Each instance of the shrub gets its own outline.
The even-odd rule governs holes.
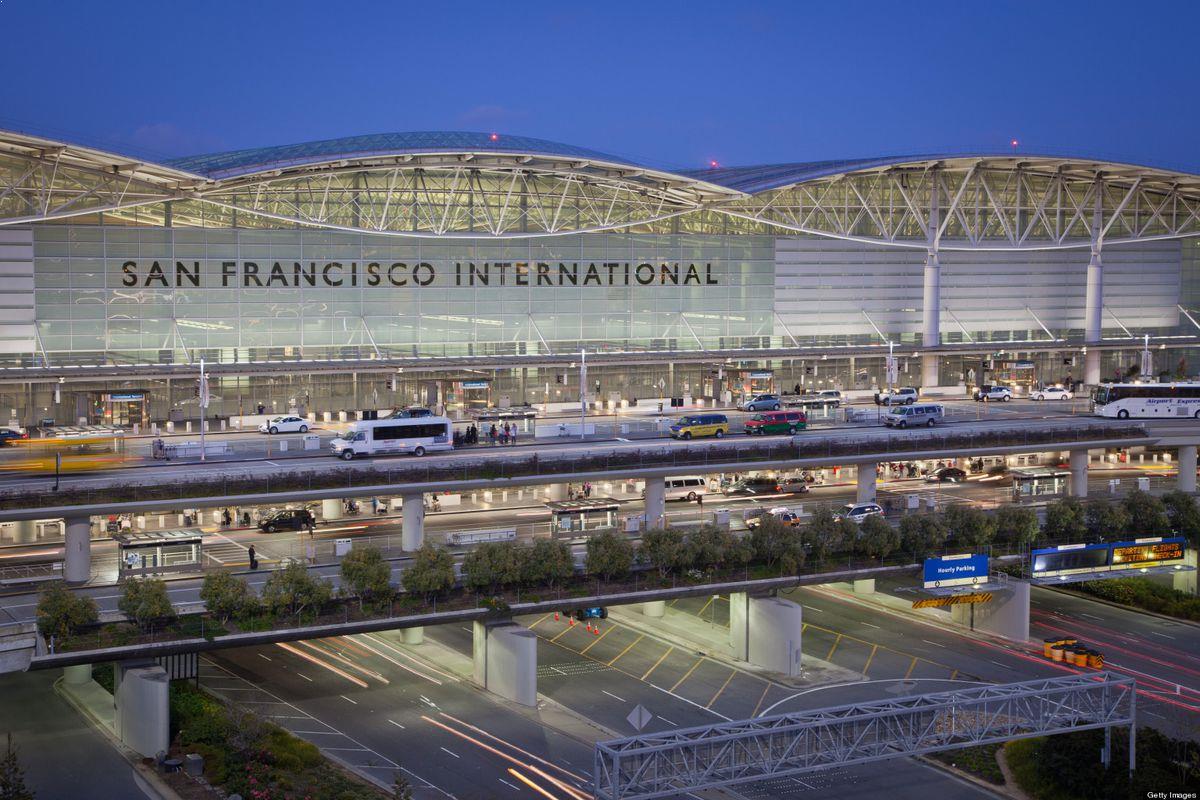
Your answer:
[[[999,508],[994,517],[996,526],[995,536],[999,542],[1018,546],[1035,544],[1041,533],[1036,513],[1033,509],[1012,505],[1004,505]]]
[[[45,637],[55,637],[60,640],[75,633],[84,626],[95,624],[99,618],[98,607],[92,598],[77,594],[60,583],[54,583],[43,589],[39,597],[36,613],[38,631]]]
[[[521,581],[529,585],[538,585],[557,586],[573,577],[575,571],[573,559],[569,545],[565,542],[551,539],[537,539],[531,548],[526,548],[525,556],[522,560]]]
[[[1200,546],[1200,508],[1197,504],[1195,498],[1183,491],[1175,490],[1164,494],[1161,498],[1166,510],[1171,529],[1181,535],[1187,538],[1193,547]]]
[[[122,587],[121,597],[118,602],[118,609],[131,621],[143,630],[149,630],[155,623],[166,622],[175,618],[176,614],[168,596],[165,581],[154,578],[136,578],[127,580]]]
[[[358,598],[361,611],[364,602],[384,598],[390,598],[392,589],[390,584],[391,568],[389,563],[384,560],[378,548],[368,546],[353,549],[343,557],[340,566],[340,572],[343,586],[347,588]]]
[[[944,521],[941,516],[929,513],[904,516],[901,520],[900,525],[901,546],[903,550],[919,561],[940,550],[944,544],[947,535]]]
[[[462,564],[463,583],[473,590],[494,593],[504,586],[514,585],[520,581],[522,576],[522,550],[513,542],[491,542],[478,545],[465,555]]]
[[[677,571],[686,568],[688,564],[688,552],[683,532],[674,528],[656,528],[645,531],[638,552],[641,559],[658,570],[660,577],[664,578]]]
[[[1097,498],[1088,501],[1085,506],[1085,512],[1084,517],[1088,535],[1090,539],[1099,541],[1110,540],[1128,530],[1130,526],[1130,516],[1123,503],[1114,503],[1105,498]]]
[[[1081,582],[1075,586],[1079,590],[1110,601],[1192,621],[1200,621],[1200,597],[1160,584],[1146,578],[1132,577],[1128,578]]]
[[[427,601],[452,589],[455,583],[454,558],[449,552],[426,542],[414,555],[411,565],[403,571],[401,581],[405,590],[424,597]]]
[[[631,569],[634,553],[633,547],[627,538],[618,535],[611,531],[604,531],[591,537],[587,542],[585,568],[588,574],[608,580],[627,575]]]
[[[950,536],[960,545],[975,550],[987,547],[994,538],[997,524],[994,518],[979,508],[963,505],[949,505],[942,516]]]
[[[1129,524],[1125,531],[1136,536],[1159,536],[1168,534],[1171,527],[1165,504],[1160,499],[1140,490],[1135,490],[1123,497],[1122,504],[1128,514]]]
[[[719,567],[724,563],[732,546],[732,538],[728,532],[711,525],[703,525],[688,534],[686,538],[685,553],[686,562],[696,568],[705,569]]]
[[[840,550],[847,536],[847,530],[828,507],[817,507],[808,523],[800,528],[802,542],[805,549],[816,562],[823,562],[828,553]],[[858,528],[854,528],[851,535],[856,535]]]
[[[751,532],[748,538],[755,557],[769,568],[778,565],[783,572],[796,573],[804,562],[805,554],[797,531],[771,515],[766,515]]]
[[[863,556],[882,559],[899,548],[900,544],[900,533],[881,516],[873,515],[865,518],[859,527],[858,535],[854,540],[854,551]]]
[[[205,576],[200,592],[200,597],[209,613],[216,617],[224,624],[231,618],[240,615],[247,609],[250,592],[248,583],[227,572],[212,572]]]
[[[1084,508],[1078,499],[1071,497],[1066,497],[1049,504],[1046,508],[1046,522],[1043,530],[1047,536],[1053,539],[1068,539],[1073,540],[1081,538],[1087,533]]]
[[[300,563],[292,563],[287,566],[272,573],[264,585],[262,591],[262,603],[275,615],[285,614],[298,615],[310,609],[317,609],[329,602],[332,596],[332,588],[329,581],[315,577]]]

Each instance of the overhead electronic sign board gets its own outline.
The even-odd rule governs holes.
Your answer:
[[[978,555],[969,553],[935,558],[926,558],[924,564],[924,588],[938,588],[987,583],[989,571],[989,560],[987,555]]]
[[[1031,577],[1058,577],[1076,574],[1108,572],[1115,572],[1152,566],[1170,566],[1183,563],[1186,547],[1185,539],[1181,537],[1149,537],[1136,540],[1110,543],[1077,544],[1032,550]]]

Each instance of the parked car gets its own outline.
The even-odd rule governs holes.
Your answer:
[[[788,526],[796,526],[800,525],[802,521],[799,515],[787,507],[774,507],[776,508],[765,509],[746,520],[747,527],[752,530],[758,527],[768,517],[772,517],[778,521]]]
[[[608,613],[607,608],[603,607],[589,607],[585,608],[579,608],[568,610],[565,615],[578,621],[584,621],[592,619],[608,619]]]
[[[427,408],[413,407],[394,411],[389,417],[393,419],[417,418],[433,416],[433,411]]]
[[[272,435],[282,433],[295,433],[293,432],[306,433],[309,429],[308,422],[303,418],[296,416],[278,416],[269,419],[260,425],[258,429],[263,433],[267,433]]]
[[[747,412],[764,411],[778,411],[781,407],[781,401],[779,395],[773,394],[760,394],[743,403],[742,410]]]
[[[0,446],[11,446],[17,441],[29,438],[28,434],[12,428],[0,428]]]
[[[927,482],[934,483],[944,482],[951,483],[958,483],[966,480],[967,474],[964,470],[956,467],[943,467],[930,474],[926,479]]]
[[[916,388],[908,387],[903,387],[888,391],[877,392],[874,396],[875,404],[888,406],[897,405],[910,405],[914,403],[918,400],[918,392]]]
[[[849,519],[855,522],[861,523],[866,517],[877,515],[882,516],[884,513],[882,507],[875,503],[849,503],[844,506],[842,511],[836,515],[842,519]]]
[[[1074,396],[1073,392],[1061,386],[1051,386],[1034,391],[1031,396],[1033,400],[1041,401],[1046,400],[1071,400]]]
[[[748,496],[780,493],[780,484],[775,478],[765,477],[750,477],[737,480],[723,492],[728,496]]]
[[[693,502],[699,498],[708,494],[707,482],[703,476],[682,476],[678,477],[669,477],[664,480],[665,486],[665,501],[679,500]]]
[[[779,492],[786,494],[801,494],[808,493],[813,480],[811,476],[801,475],[792,475],[778,478]]]
[[[272,533],[282,530],[303,530],[315,524],[315,516],[306,509],[284,509],[276,512],[259,521],[258,526],[263,532]]]
[[[771,435],[795,433],[806,428],[807,418],[804,412],[795,410],[786,411],[773,411],[757,414],[746,421],[744,427],[747,435]]]
[[[974,398],[977,402],[996,401],[1001,401],[1006,402],[1012,399],[1012,392],[1010,388],[1004,386],[994,385],[983,385],[978,387],[974,394]]]
[[[791,395],[784,399],[783,405],[787,407],[819,408],[824,407],[839,408],[843,401],[840,390],[823,390],[819,392]]]
[[[710,436],[721,438],[729,432],[729,425],[728,418],[723,414],[696,414],[683,417],[670,427],[670,433],[673,438],[689,440],[689,439]]]
[[[938,404],[924,404],[891,408],[881,416],[885,426],[901,428],[914,427],[923,425],[929,427],[944,421],[944,407]]]
[[[515,406],[507,408],[494,408],[482,409],[470,412],[474,418],[481,421],[503,421],[529,419],[537,418],[537,411],[531,406]]]

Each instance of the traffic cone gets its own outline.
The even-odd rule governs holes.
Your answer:
[[[557,623],[558,620],[559,622],[560,616],[559,612],[555,612],[554,615],[554,619]]]
[[[569,623],[569,626],[573,627],[575,624],[576,620],[572,617],[568,619]]]
[[[598,636],[600,633],[599,627],[595,626],[593,630],[593,633]]]
[[[590,622],[586,624],[586,629],[589,633],[592,631],[592,627]]]

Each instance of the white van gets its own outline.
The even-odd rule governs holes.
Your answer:
[[[331,442],[331,452],[338,457],[348,461],[359,455],[368,456],[407,453],[419,456],[431,451],[453,449],[452,423],[447,417],[426,417],[370,420],[353,423],[348,430]]]
[[[708,494],[707,481],[701,476],[683,476],[679,477],[669,477],[665,479],[665,501],[681,500],[690,502],[695,501],[700,497]]]

